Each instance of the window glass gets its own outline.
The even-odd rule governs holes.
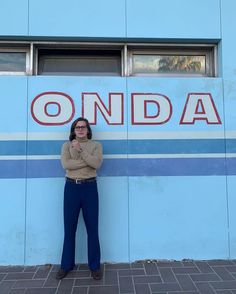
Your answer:
[[[26,53],[24,52],[0,52],[0,72],[25,72],[26,70]]]
[[[58,53],[54,51],[51,54],[40,52],[39,57],[39,61],[38,74],[43,75],[103,75],[116,76],[121,75],[121,61],[120,52],[92,52],[88,51],[74,52],[66,51]]]
[[[153,55],[133,54],[132,64],[133,74],[189,74],[206,75],[206,56],[202,55],[197,55],[199,56],[193,55]]]

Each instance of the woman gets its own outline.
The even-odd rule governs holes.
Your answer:
[[[102,273],[100,269],[100,249],[98,233],[98,197],[96,177],[96,170],[101,166],[102,160],[102,147],[100,143],[91,140],[92,138],[92,131],[87,119],[81,117],[72,122],[69,141],[63,144],[61,155],[61,162],[63,167],[66,171],[66,179],[64,193],[64,242],[61,263],[61,267],[56,276],[57,279],[62,279],[74,268],[75,262],[75,239],[78,219],[81,208],[87,232],[88,242],[88,263],[92,277],[96,280],[100,280],[102,277]]]

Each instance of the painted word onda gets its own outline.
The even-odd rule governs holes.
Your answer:
[[[68,95],[62,92],[43,92],[34,98],[31,105],[31,113],[33,118],[38,124],[45,125],[62,125],[67,123],[72,120],[75,114],[75,107],[73,99]],[[130,106],[131,116],[131,123],[134,125],[146,125],[151,124],[155,125],[167,123],[171,118],[173,110],[172,104],[169,98],[163,94],[155,93],[132,93]],[[124,93],[109,93],[105,100],[101,99],[98,93],[82,93],[81,110],[81,116],[86,117],[91,124],[96,124],[98,111],[101,114],[108,125],[120,125],[124,124]],[[194,124],[196,120],[202,120],[209,124],[221,124],[221,120],[211,94],[209,93],[189,93],[186,100],[180,120],[179,124]]]

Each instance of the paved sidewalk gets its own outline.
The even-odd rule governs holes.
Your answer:
[[[90,276],[90,272],[86,265],[78,265],[63,281],[58,281],[54,278],[59,267],[58,265],[33,266],[22,267],[18,266],[7,267],[0,266],[0,294],[118,294],[122,293],[131,294],[152,294],[156,293],[163,294],[172,294],[183,293],[187,294],[202,293],[211,294],[215,293],[222,294],[236,294],[236,260],[213,260],[209,261],[143,261],[127,264],[106,264],[102,265],[104,276],[101,281],[94,281]]]

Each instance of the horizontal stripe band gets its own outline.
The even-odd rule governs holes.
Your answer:
[[[122,159],[104,159],[102,167],[98,171],[98,176],[191,176],[230,175],[236,175],[236,158],[157,158],[140,158],[142,159],[134,158],[124,158]],[[60,160],[53,160],[10,160],[0,161],[0,178],[37,178],[60,177],[64,177],[65,173],[61,166]]]
[[[207,153],[203,154],[197,153],[199,154],[121,154],[107,155],[103,155],[104,160],[105,159],[109,159],[130,158],[224,158],[224,157],[228,158],[232,158],[236,157],[236,153],[228,153],[224,154],[220,153]],[[24,155],[20,156],[0,156],[0,160],[47,160],[60,159],[60,155]]]
[[[186,140],[182,139],[174,140],[153,140],[105,140],[101,141],[103,148],[103,152],[105,155],[120,154],[185,154],[226,153],[236,153],[236,139],[196,139]],[[62,143],[66,142],[62,140],[54,141],[47,140],[45,141],[1,141],[0,148],[0,156],[8,156],[31,155],[60,155]]]
[[[153,131],[137,132],[129,130],[129,132],[93,132],[93,140],[127,140],[125,139],[133,140],[137,140],[162,139],[226,139],[236,139],[236,131],[202,131]],[[67,140],[69,136],[69,132],[17,132],[15,133],[11,132],[6,133],[0,133],[0,141],[30,140]]]
[[[203,131],[155,131],[136,132],[131,131],[127,132],[93,132],[93,140],[127,140],[125,139],[133,140],[146,139],[144,140],[153,139],[217,139],[232,138],[236,138],[236,131],[213,131],[209,132]],[[0,141],[4,141],[27,140],[67,140],[69,136],[69,132],[23,132],[19,132],[15,133],[11,132],[12,133],[0,133]]]

